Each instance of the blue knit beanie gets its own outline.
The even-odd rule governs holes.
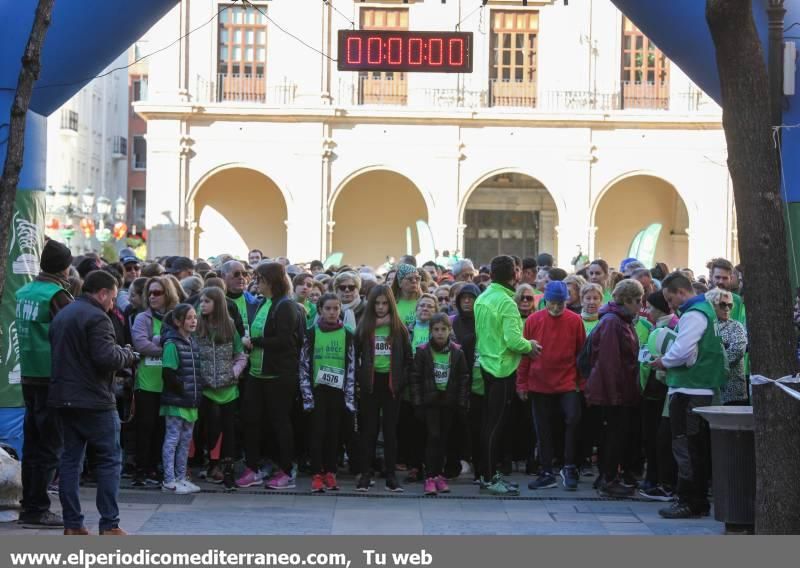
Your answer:
[[[569,296],[567,285],[561,281],[553,281],[548,283],[545,290],[545,301],[563,302],[567,300]]]

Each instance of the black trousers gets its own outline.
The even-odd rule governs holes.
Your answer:
[[[578,457],[582,464],[591,465],[593,450],[596,446],[598,449],[598,459],[600,452],[600,436],[602,432],[603,422],[602,411],[600,407],[596,406],[590,406],[586,403],[586,399],[583,391],[580,396],[582,409],[579,431],[578,450]]]
[[[482,369],[485,386],[485,396],[486,400],[485,417],[481,431],[482,475],[487,482],[493,475],[493,467],[497,464],[502,446],[502,437],[510,417],[510,409],[512,401],[515,396],[515,390],[516,372],[506,377],[494,377]]]
[[[24,434],[21,471],[23,490],[21,519],[26,520],[35,520],[43,513],[49,510],[51,502],[47,493],[47,487],[52,480],[57,469],[63,448],[63,429],[58,411],[47,406],[49,386],[45,385],[36,385],[22,384],[22,390],[25,407],[23,430]]]
[[[232,460],[235,456],[236,440],[235,417],[238,400],[234,400],[225,404],[219,404],[204,396],[201,403],[200,412],[204,422],[206,437],[205,441],[209,455],[218,443],[220,435],[222,435],[220,458],[224,460]]]
[[[459,477],[461,470],[461,459],[473,464],[473,469],[477,478],[481,475],[477,463],[480,459],[480,433],[482,422],[484,397],[471,392],[469,409],[458,409],[454,414],[448,437],[448,443],[446,449],[445,477]]]
[[[659,484],[660,461],[659,444],[659,430],[664,403],[664,398],[659,399],[643,399],[641,411],[642,421],[642,430],[647,467],[646,468],[646,481],[653,484]]]
[[[311,470],[313,474],[322,473],[336,473],[340,440],[340,427],[342,423],[342,416],[346,410],[343,390],[322,385],[314,387],[314,408],[311,414],[310,447]]]
[[[397,454],[397,430],[400,402],[399,398],[395,398],[388,384],[389,374],[374,373],[373,393],[367,393],[362,390],[361,409],[362,440],[364,451],[361,462],[361,473],[369,476],[371,463],[375,455],[375,450],[379,428],[382,426],[384,445],[384,464],[386,475],[391,476],[395,474]]]
[[[563,393],[553,394],[531,393],[533,421],[535,425],[539,451],[539,457],[543,472],[551,472],[554,454],[555,439],[554,438],[555,432],[552,427],[555,416],[563,425],[563,439],[564,465],[576,465],[576,436],[580,422],[581,410],[580,392],[574,391]]]
[[[160,409],[160,393],[138,390],[135,393],[136,413],[135,417],[136,429],[136,467],[137,475],[144,475],[154,473],[160,461],[164,435],[164,419],[159,415]]]
[[[277,441],[278,466],[286,475],[291,475],[294,452],[294,436],[291,418],[292,407],[297,391],[298,382],[282,378],[266,379],[248,377],[247,398],[244,403],[245,437],[245,450],[247,467],[256,472],[261,456],[263,431],[261,428],[263,415],[266,414]]]
[[[677,485],[677,466],[672,451],[672,443],[671,422],[669,417],[662,417],[659,425],[658,438],[658,483],[667,489],[671,490]]]
[[[405,463],[409,470],[414,469],[422,470],[425,453],[425,449],[423,441],[425,439],[426,427],[424,422],[418,418],[410,401],[400,399],[400,405],[397,428],[398,436],[398,459],[401,463]]]
[[[617,477],[620,466],[625,467],[630,456],[629,445],[633,412],[630,407],[620,406],[602,406],[602,414],[605,424],[601,438],[602,451],[601,456],[600,472],[605,481],[611,482]]]
[[[712,395],[691,395],[680,393],[671,394],[669,404],[673,454],[678,468],[677,494],[680,501],[687,504],[692,508],[701,510],[708,507],[708,484],[710,477],[710,435],[707,424],[701,416],[693,412],[694,408],[711,405]]]
[[[443,474],[445,452],[448,444],[448,438],[455,414],[454,408],[444,405],[429,405],[424,408],[426,435],[426,448],[425,452],[426,477],[435,477]]]

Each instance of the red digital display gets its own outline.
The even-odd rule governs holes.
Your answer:
[[[473,34],[466,32],[435,32],[340,30],[338,38],[338,70],[343,71],[378,71],[468,73],[472,73],[472,62],[471,51]]]

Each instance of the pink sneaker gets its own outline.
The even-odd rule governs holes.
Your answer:
[[[236,485],[241,488],[245,488],[257,485],[261,482],[260,481],[255,472],[249,468],[246,468],[240,478],[236,480]]]
[[[424,483],[424,494],[433,496],[437,495],[437,484],[435,479],[429,476]]]
[[[434,479],[436,488],[437,491],[443,493],[449,493],[450,491],[449,487],[445,478],[441,474]]]
[[[282,471],[279,471],[268,480],[265,486],[266,488],[275,490],[288,489],[292,489],[296,487],[294,480]]]

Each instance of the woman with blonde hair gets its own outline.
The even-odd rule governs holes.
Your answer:
[[[730,291],[720,288],[714,288],[705,294],[707,301],[714,307],[718,320],[719,334],[723,344],[729,365],[729,371],[728,380],[720,390],[720,395],[723,405],[749,405],[749,396],[744,359],[748,344],[747,333],[743,325],[730,317],[734,306],[734,298]]]

